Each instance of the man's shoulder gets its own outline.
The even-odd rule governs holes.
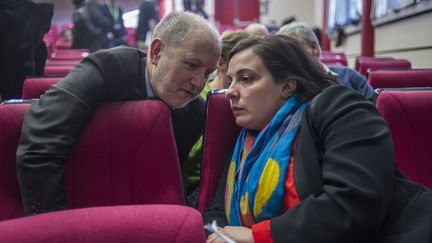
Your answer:
[[[134,66],[133,63],[139,63],[147,56],[140,49],[123,46],[112,48],[104,50],[99,51],[92,54],[87,58],[97,63],[102,63],[106,64],[111,63],[128,63],[128,66]]]
[[[143,53],[140,49],[124,46],[120,46],[116,47],[99,51],[94,54],[99,55],[115,55],[123,57],[130,56],[144,57],[146,56],[144,52]]]

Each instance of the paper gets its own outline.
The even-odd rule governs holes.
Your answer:
[[[235,241],[229,238],[220,232],[216,222],[214,219],[213,222],[211,224],[209,223],[205,225],[204,224],[204,228],[211,232],[216,234],[216,235],[224,240],[228,243],[236,243]]]

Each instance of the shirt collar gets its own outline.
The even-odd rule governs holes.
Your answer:
[[[324,63],[320,62],[326,72],[331,74],[332,75],[336,77],[338,77],[337,73],[334,72],[329,69]]]
[[[148,78],[147,68],[145,68],[145,80],[146,90],[148,98],[151,98],[155,97],[153,90],[151,86],[150,81]]]

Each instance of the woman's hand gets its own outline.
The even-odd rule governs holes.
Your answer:
[[[220,230],[220,232],[236,242],[237,243],[252,243],[254,242],[251,229],[246,227],[232,226],[226,226]],[[225,243],[225,241],[214,233],[207,238],[207,243]]]

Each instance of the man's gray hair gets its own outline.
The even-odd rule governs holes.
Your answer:
[[[309,26],[302,22],[296,21],[289,24],[285,25],[280,28],[276,34],[277,35],[283,35],[293,37],[300,40],[300,41],[304,41],[308,46],[309,48],[314,43],[316,44],[320,51],[321,53],[320,45],[318,40],[315,34]]]
[[[158,24],[155,28],[153,38],[160,38],[165,44],[169,48],[174,47],[181,45],[187,36],[188,33],[192,31],[206,31],[212,36],[216,42],[219,38],[217,33],[213,27],[203,18],[199,16],[192,13],[186,12],[172,12],[163,18]]]

